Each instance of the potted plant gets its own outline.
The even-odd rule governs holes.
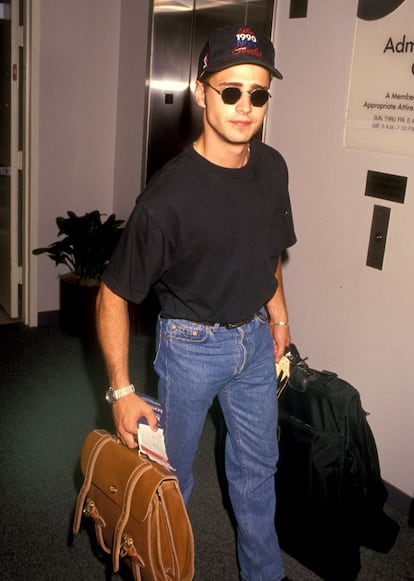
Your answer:
[[[58,235],[63,237],[47,246],[33,250],[33,254],[38,255],[45,253],[58,265],[65,265],[70,271],[60,275],[60,322],[62,330],[69,335],[79,335],[94,328],[95,301],[103,271],[109,260],[122,231],[123,220],[116,219],[115,214],[111,214],[106,220],[102,220],[103,214],[96,210],[79,216],[72,211],[67,212],[68,217],[59,217],[55,220],[58,227]]]

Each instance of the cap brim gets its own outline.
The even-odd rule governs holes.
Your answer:
[[[270,72],[272,76],[280,80],[283,80],[283,75],[276,68],[265,65],[254,60],[243,59],[239,62],[234,62],[231,64],[227,64],[221,67],[214,67],[214,70],[208,68],[204,69],[198,77],[198,80],[201,80],[205,75],[212,74],[231,67],[244,64],[252,64],[263,67]]]
[[[270,71],[272,75],[273,76],[280,80],[284,79],[283,78],[283,75],[275,68],[269,68]]]

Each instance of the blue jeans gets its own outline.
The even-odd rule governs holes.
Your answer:
[[[274,477],[278,458],[276,377],[272,339],[263,313],[249,323],[231,330],[217,325],[210,326],[179,319],[159,319],[157,331],[157,348],[154,367],[159,377],[158,396],[165,406],[167,423],[165,429],[166,445],[170,463],[176,469],[184,499],[187,503],[193,486],[192,468],[207,414],[215,396],[219,399],[227,427],[225,462],[230,496],[238,527],[238,555],[242,578],[248,581],[278,581],[284,577],[284,569],[275,527],[275,511],[276,505]]]

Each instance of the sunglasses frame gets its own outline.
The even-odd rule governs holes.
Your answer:
[[[268,101],[271,96],[270,92],[268,90],[259,88],[251,91],[243,91],[238,87],[229,86],[220,91],[220,90],[213,86],[207,81],[204,81],[203,83],[220,95],[224,104],[229,105],[235,105],[242,97],[243,93],[247,93],[249,95],[252,106],[257,107],[263,107]],[[229,91],[239,91],[239,96],[235,101],[231,100],[226,102],[225,97],[223,97],[224,92]],[[258,94],[266,94],[266,100],[261,104],[254,104],[254,96]]]

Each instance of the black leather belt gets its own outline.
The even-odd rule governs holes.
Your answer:
[[[217,325],[221,327],[225,327],[227,329],[234,329],[249,323],[257,316],[266,322],[267,318],[266,313],[262,311],[258,311],[246,319],[238,322],[232,323],[222,323],[206,321],[197,321],[186,319],[191,323],[200,325],[209,326],[215,326]],[[165,315],[160,316],[165,319],[172,318]]]
[[[266,320],[266,315],[262,312],[256,312],[248,318],[244,320],[234,323],[218,323],[203,321],[190,321],[190,322],[207,326],[213,326],[217,325],[221,327],[225,327],[227,329],[234,329],[249,323],[258,315],[262,320]]]

